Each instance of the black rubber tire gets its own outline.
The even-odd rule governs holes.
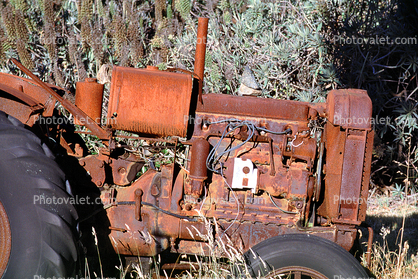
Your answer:
[[[51,152],[41,140],[23,126],[17,119],[0,112],[0,201],[3,205],[10,223],[11,233],[11,251],[6,270],[2,278],[49,278],[71,277],[76,274],[77,250],[75,239],[77,214],[71,202],[57,203],[47,202],[49,198],[55,198],[58,202],[69,198],[69,184],[66,184],[65,176],[54,160]],[[40,197],[45,197],[44,202],[40,202]]]
[[[256,245],[249,251],[245,253],[246,264],[250,273],[253,277],[262,276],[266,276],[270,273],[286,267],[298,267],[307,268],[318,272],[328,278],[368,278],[366,271],[354,257],[348,252],[338,245],[320,237],[306,234],[288,234],[270,238]]]

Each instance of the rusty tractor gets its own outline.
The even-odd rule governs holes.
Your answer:
[[[0,278],[26,278],[74,275],[79,256],[94,244],[94,236],[84,230],[93,228],[100,248],[107,245],[110,251],[124,256],[151,257],[161,253],[209,255],[208,234],[219,243],[228,243],[243,253],[248,272],[252,277],[287,275],[297,278],[304,276],[315,278],[362,278],[367,276],[365,270],[349,252],[357,237],[358,226],[365,220],[373,141],[371,123],[372,105],[366,91],[353,89],[333,90],[328,93],[326,103],[309,103],[244,96],[216,94],[202,94],[208,20],[200,17],[194,72],[178,69],[162,71],[155,67],[141,69],[113,66],[106,122],[101,124],[103,85],[92,78],[77,83],[75,105],[63,96],[66,90],[43,82],[17,61],[12,60],[29,78],[0,73],[0,176]],[[156,168],[151,165],[144,173],[145,157],[127,141],[139,141],[171,148],[175,158],[181,147],[186,159],[182,166],[176,158]],[[93,135],[104,144],[97,154],[90,154],[79,134]],[[75,130],[72,123],[56,121],[66,117],[57,112],[57,102],[86,130]],[[181,263],[166,263],[170,268],[181,267]]]

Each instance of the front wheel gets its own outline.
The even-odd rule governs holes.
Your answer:
[[[249,251],[245,253],[246,262],[250,273],[253,277],[281,278],[369,278],[364,268],[360,264],[351,254],[336,244],[320,237],[307,234],[289,234],[273,237],[256,245]]]

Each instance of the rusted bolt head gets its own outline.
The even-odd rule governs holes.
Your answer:
[[[248,174],[250,172],[250,168],[246,166],[242,169],[243,173]]]
[[[157,185],[155,184],[154,183],[151,187],[151,195],[156,196],[157,196],[161,193],[160,192]]]
[[[96,185],[100,187],[102,184],[102,182],[101,181],[97,181]]]
[[[126,169],[124,167],[120,167],[118,170],[119,173],[123,175],[126,174]]]
[[[297,209],[301,209],[303,206],[303,202],[299,201],[297,201],[295,205]]]
[[[143,194],[143,193],[142,189],[136,189],[134,193],[135,193],[136,196],[142,196]]]
[[[191,204],[186,204],[185,206],[185,210],[188,211],[192,210],[192,208],[193,208]]]

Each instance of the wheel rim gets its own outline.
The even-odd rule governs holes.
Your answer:
[[[306,267],[296,266],[289,266],[291,267],[286,267],[278,269],[268,274],[269,275],[265,278],[280,278],[284,279],[291,278],[297,279],[308,278],[323,279],[327,279],[327,277],[321,273],[315,270]]]
[[[4,208],[1,202],[0,203],[0,252],[1,250],[0,257],[0,276],[1,278],[5,271],[8,264],[10,254],[11,250],[11,231],[8,217]]]

